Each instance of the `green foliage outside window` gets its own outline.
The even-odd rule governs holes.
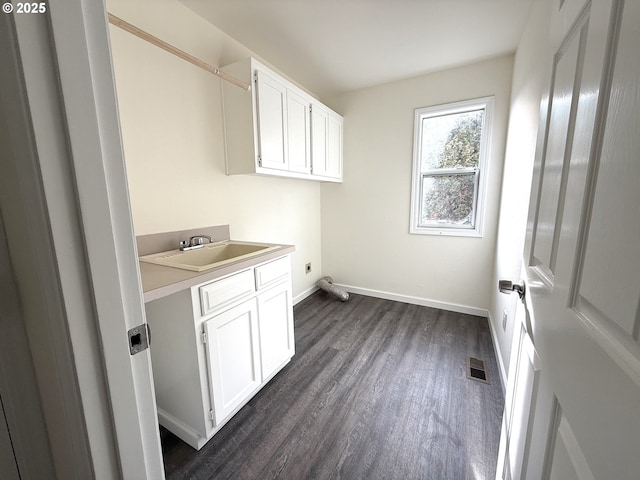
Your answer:
[[[455,122],[446,135],[446,139],[438,152],[424,152],[431,157],[430,162],[431,166],[423,178],[423,205],[421,218],[422,224],[443,223],[463,226],[473,224],[473,218],[475,187],[475,170],[469,170],[478,168],[480,151],[480,143],[484,110],[455,114]],[[431,129],[436,136],[438,130],[442,130],[435,124],[433,129],[426,125],[424,135],[429,135]],[[438,172],[439,169],[460,169],[460,172]],[[434,117],[426,120],[430,122],[442,121],[443,117]],[[449,114],[447,123],[453,120]]]
[[[465,115],[457,121],[455,126],[450,132],[440,156],[440,168],[473,167],[477,167],[479,159],[480,146],[482,122],[482,111]]]

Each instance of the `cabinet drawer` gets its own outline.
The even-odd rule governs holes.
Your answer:
[[[202,315],[206,315],[211,312],[231,304],[237,300],[252,294],[255,290],[253,270],[247,270],[200,287],[200,298]]]
[[[287,256],[260,266],[255,268],[255,279],[256,289],[260,290],[266,286],[286,277],[286,276],[290,274],[290,261],[288,256]]]

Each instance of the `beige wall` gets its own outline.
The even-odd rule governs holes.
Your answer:
[[[344,185],[322,185],[322,241],[323,271],[337,283],[409,297],[427,303],[469,307],[473,310],[485,311],[489,308],[505,139],[513,61],[512,55],[479,63],[344,94],[336,99],[335,106],[344,116]],[[480,97],[495,95],[495,107],[484,237],[476,238],[409,234],[414,112],[416,108]]]
[[[318,183],[278,178],[247,176],[226,176],[220,89],[220,79],[114,26],[110,26],[112,50],[135,233],[140,235],[229,223],[233,239],[295,244],[297,250],[292,256],[294,297],[312,287],[321,273],[320,187]],[[225,65],[255,54],[174,0],[149,1],[109,0],[107,4],[109,12],[214,65]],[[304,272],[304,264],[311,261],[313,270],[308,276]]]
[[[512,91],[511,106],[502,190],[502,197],[496,251],[496,261],[492,285],[497,285],[498,278],[516,281],[520,278],[522,252],[523,248],[538,125],[538,116],[543,84],[548,75],[547,69],[547,44],[550,10],[550,0],[542,0],[535,3],[515,56]],[[495,289],[491,289],[491,300],[490,317],[496,346],[504,380],[508,367],[516,308],[518,300],[517,295],[502,295]],[[503,314],[507,311],[507,324],[504,330],[502,326]]]

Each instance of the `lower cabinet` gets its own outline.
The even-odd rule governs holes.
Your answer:
[[[284,283],[270,289],[257,297],[258,307],[258,316],[260,348],[260,353],[262,380],[266,381],[278,371],[280,366],[294,355],[294,340],[293,323],[288,314],[292,309],[292,300],[291,289]]]
[[[260,366],[260,342],[258,336],[258,316],[255,298],[216,316],[204,322],[204,332],[206,336],[206,352],[210,376],[210,391],[213,401],[214,421],[216,426],[221,424],[229,415],[258,389],[262,382],[262,378]]]
[[[289,255],[233,274],[213,282],[208,282],[146,304],[147,319],[152,331],[151,355],[159,419],[159,423],[193,447],[198,450],[249,400],[279,371],[289,362],[295,351],[293,321],[292,294]]]

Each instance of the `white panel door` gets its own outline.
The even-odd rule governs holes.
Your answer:
[[[260,161],[260,167],[282,170],[288,170],[287,143],[287,124],[286,87],[276,79],[263,72],[256,70],[257,82],[258,138]]]
[[[290,282],[285,282],[272,288],[258,296],[259,330],[262,377],[263,382],[270,377],[281,365],[294,355],[294,340],[293,313]]]
[[[523,439],[522,457],[507,454],[518,447],[504,430],[497,478],[592,479],[640,479],[640,250],[640,63],[637,56],[640,43],[640,2],[612,0],[556,0],[554,7],[551,44],[552,65],[548,93],[543,100],[526,242],[523,258],[526,287],[527,329],[540,362],[529,374],[533,376],[529,387],[527,381],[520,399],[507,406],[507,418],[516,410],[525,411],[515,426]],[[510,392],[518,390],[516,376],[508,378]],[[510,464],[513,459],[521,462],[521,472]]]
[[[207,339],[206,347],[208,364],[210,375],[210,388],[214,407],[215,423],[217,427],[260,386],[261,382],[256,301],[253,299],[212,318],[204,323],[204,329]]]
[[[287,142],[288,165],[289,171],[300,173],[310,173],[311,168],[310,149],[310,114],[309,109],[310,103],[309,99],[291,90],[287,90]]]

